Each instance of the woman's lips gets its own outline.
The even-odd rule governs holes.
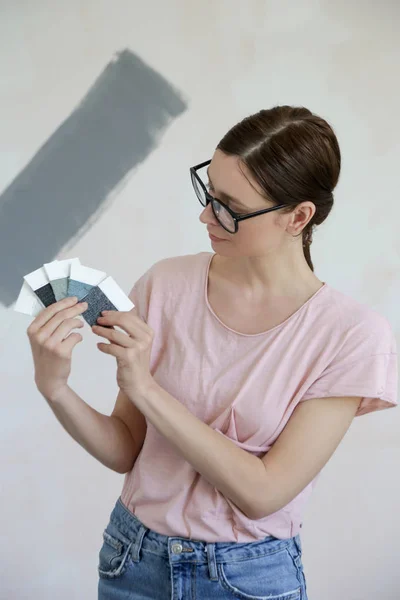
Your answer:
[[[212,241],[218,242],[227,241],[225,240],[212,235],[209,231],[208,234],[209,232],[209,236]]]

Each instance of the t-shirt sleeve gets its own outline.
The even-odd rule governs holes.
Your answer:
[[[312,384],[301,399],[303,401],[314,398],[339,397],[362,397],[356,416],[360,416],[368,413],[397,405],[398,367],[396,341],[387,319],[377,316],[370,321],[361,323],[346,335],[341,349],[319,377]]]
[[[128,296],[135,306],[135,307],[140,318],[146,322],[148,318],[149,306],[151,293],[152,281],[152,275],[153,267],[147,271],[135,282],[130,291]]]

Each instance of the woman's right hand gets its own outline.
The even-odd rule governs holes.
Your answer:
[[[77,298],[67,297],[45,308],[33,321],[28,328],[27,332],[30,342],[33,356],[35,372],[35,382],[38,389],[47,400],[54,400],[66,388],[71,369],[71,359],[73,348],[84,338],[78,333],[70,333],[73,329],[83,327],[84,323],[77,317],[87,309],[87,303],[77,303]]]

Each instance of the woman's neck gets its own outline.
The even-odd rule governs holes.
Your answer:
[[[312,296],[323,284],[312,271],[302,253],[296,256],[291,256],[289,260],[277,259],[273,257],[227,257],[219,255],[214,256],[212,263],[213,272],[216,273],[234,288],[239,288],[244,296],[250,298],[264,298],[291,297],[301,298]]]

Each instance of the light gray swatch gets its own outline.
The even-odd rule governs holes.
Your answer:
[[[68,277],[65,277],[60,279],[54,280],[50,282],[53,290],[56,301],[58,301],[66,297],[67,296],[68,286],[68,281],[69,281]]]

